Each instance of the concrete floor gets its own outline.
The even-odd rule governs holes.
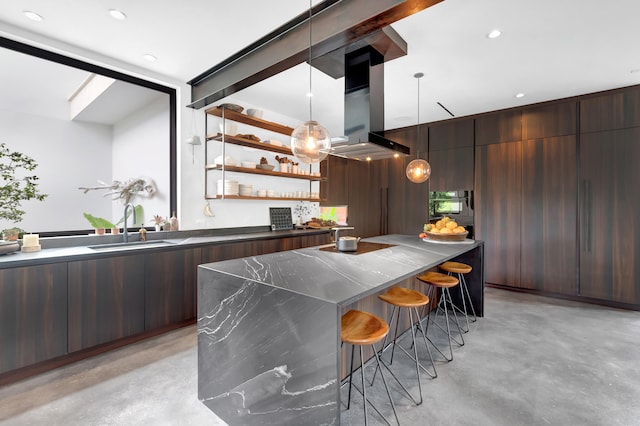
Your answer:
[[[397,384],[390,385],[402,425],[640,425],[640,313],[613,309],[492,289],[486,289],[486,317],[473,324],[471,332],[465,335],[465,347],[454,348],[454,362],[436,362],[439,378],[422,378],[424,403],[417,407],[397,391]],[[225,424],[197,400],[197,363],[195,327],[188,327],[71,365],[0,389],[0,425],[220,425]],[[355,397],[351,409],[343,412],[342,424],[362,424],[362,403]],[[404,356],[397,356],[392,368],[407,381],[412,373],[411,364]],[[391,413],[382,398],[381,381],[377,378],[371,396],[385,414]],[[380,424],[379,418],[370,413],[371,424]],[[407,382],[412,391],[418,392],[414,382]]]

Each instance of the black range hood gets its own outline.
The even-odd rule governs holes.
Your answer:
[[[331,155],[362,161],[371,161],[410,155],[410,148],[384,137],[384,68],[385,56],[375,47],[368,44],[353,51],[345,53],[344,58],[345,91],[344,102],[344,113],[345,137],[342,141],[332,142]]]

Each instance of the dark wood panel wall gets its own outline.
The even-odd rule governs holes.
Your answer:
[[[385,133],[385,137],[410,147],[412,156],[369,162],[362,162],[330,156],[322,165],[328,176],[328,181],[321,184],[321,193],[326,200],[322,205],[348,205],[348,224],[355,227],[355,235],[365,237],[391,233],[411,234],[420,232],[427,217],[428,195],[428,184],[414,184],[406,179],[405,170],[409,162],[419,156],[426,159],[428,155],[428,130],[425,126],[421,131],[419,140],[416,127],[393,130]]]
[[[635,127],[640,127],[640,87],[636,86],[622,91],[595,96],[580,100],[580,132],[585,133],[608,130],[621,129]]]
[[[388,138],[412,147],[413,155],[427,143],[432,174],[423,191],[475,188],[475,233],[486,242],[487,282],[581,300],[612,302],[621,307],[640,308],[640,272],[631,257],[640,252],[640,229],[632,218],[639,209],[640,192],[637,188],[640,138],[640,85],[549,102],[420,125],[422,135],[428,133],[427,141],[417,141],[417,126],[386,131]],[[371,164],[380,173],[388,175],[388,225],[380,232],[412,234],[427,215],[423,208],[426,198],[421,190],[413,192],[402,172],[405,164],[378,161]],[[376,183],[367,188],[360,184],[358,197],[346,197],[350,210],[379,209]],[[350,182],[329,182],[338,194],[357,190]],[[627,225],[621,229],[598,225],[613,222]],[[353,160],[342,160],[341,168],[352,167]],[[329,193],[328,204],[335,203]],[[367,226],[355,223],[356,228]],[[358,182],[368,182],[366,177]]]

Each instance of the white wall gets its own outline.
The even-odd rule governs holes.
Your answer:
[[[142,204],[145,216],[137,219],[136,225],[152,226],[151,217],[156,214],[165,217],[169,216],[170,183],[168,170],[169,166],[169,95],[163,94],[145,108],[115,124],[113,130],[113,155],[112,159],[113,169],[112,175],[114,180],[123,181],[139,177],[151,178],[155,182],[157,190],[153,197],[148,198],[136,195],[130,200],[134,205]],[[117,222],[123,215],[124,210],[123,203],[119,201],[112,204],[112,214],[113,222]]]
[[[193,133],[192,110],[188,108],[180,108],[183,114],[182,131],[179,141],[181,156],[181,225],[182,229],[219,228],[257,226],[270,225],[269,207],[290,207],[294,209],[299,202],[295,200],[270,201],[254,200],[208,200],[215,216],[210,218],[203,214],[203,207],[208,203],[204,198],[205,161],[204,154],[204,145],[196,146],[192,157],[192,147],[184,142]],[[309,181],[239,173],[230,173],[224,178],[236,180],[240,183],[252,184],[254,191],[258,189],[272,189],[277,192],[309,191]],[[260,157],[265,156],[271,164],[276,165],[275,153],[226,144],[226,153],[238,161],[248,161],[259,162]],[[264,140],[272,138],[282,141],[285,146],[290,144],[289,137],[238,123],[238,133],[255,135]],[[293,119],[265,109],[263,119],[294,127],[300,124]],[[204,108],[196,112],[196,129],[204,144],[205,139]],[[222,152],[222,145],[218,142],[209,142],[209,164]],[[209,193],[216,195],[217,180],[222,178],[220,172],[209,172]],[[235,97],[218,101],[216,105],[227,102],[239,104],[245,108],[261,108]],[[218,117],[209,116],[208,134],[217,133],[221,121]],[[313,213],[301,219],[306,220],[317,214],[318,203],[305,203],[310,206]],[[183,91],[182,105],[190,104],[189,91]],[[312,183],[312,191],[319,192],[319,183]],[[318,165],[313,165],[313,171],[319,170]]]
[[[204,193],[204,149],[202,145],[195,147],[195,159],[192,163],[192,147],[184,142],[192,133],[191,126],[191,109],[185,107],[190,103],[190,86],[172,78],[107,57],[98,52],[90,51],[45,37],[16,27],[12,32],[0,31],[1,35],[78,59],[122,72],[176,89],[177,95],[177,131],[178,213],[181,229],[218,228],[269,225],[269,207],[293,207],[298,203],[294,201],[250,201],[238,200],[210,201],[216,217],[209,218],[204,215],[202,209],[205,204]],[[257,176],[253,179],[254,189],[265,186],[280,192],[287,191],[291,184],[300,187],[304,181],[293,184],[284,179],[269,183],[264,176]],[[273,112],[264,111],[264,119],[295,127],[301,123]],[[217,102],[235,102],[247,108],[253,107],[260,108],[260,105],[251,105],[245,100],[241,100],[242,92],[238,96]],[[204,142],[204,111],[196,113],[199,134]],[[145,218],[150,219],[148,211]],[[104,201],[98,196],[96,200]]]
[[[52,231],[60,231],[91,228],[81,213],[88,212],[94,215],[106,217],[110,215],[112,202],[99,191],[91,191],[85,194],[77,187],[98,186],[97,178],[111,181],[111,126],[66,121],[6,110],[0,110],[0,142],[6,143],[11,150],[21,152],[34,158],[38,164],[35,174],[40,178],[38,182],[40,191],[50,195],[42,202],[34,200],[22,203],[22,207],[27,213],[17,226],[29,232]],[[0,230],[15,224],[0,220]]]

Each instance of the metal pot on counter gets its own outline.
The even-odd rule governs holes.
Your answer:
[[[343,230],[353,230],[355,227],[341,227],[339,228],[332,228],[333,231],[335,231],[335,246],[338,251],[345,252],[356,251],[358,246],[358,242],[360,241],[360,237],[347,236],[341,237],[339,236],[339,232]]]

